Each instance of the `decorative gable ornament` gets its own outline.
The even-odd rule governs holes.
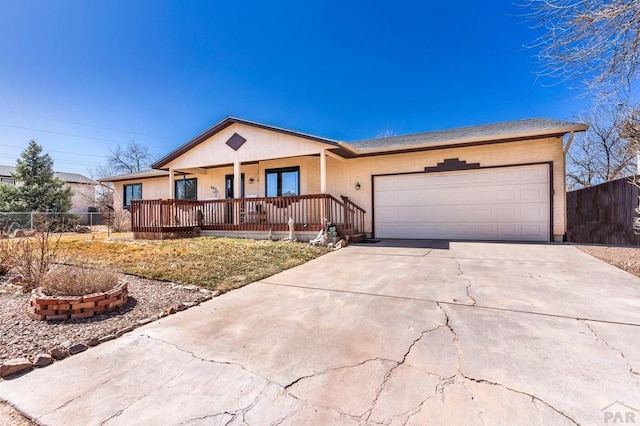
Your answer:
[[[231,148],[236,151],[246,142],[246,139],[240,135],[236,133],[234,133],[229,139],[226,143]]]

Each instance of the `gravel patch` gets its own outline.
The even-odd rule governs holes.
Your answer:
[[[172,308],[174,312],[189,307],[211,298],[216,293],[192,285],[186,286],[173,283],[145,279],[127,275],[122,276],[128,282],[129,296],[128,303],[115,311],[90,318],[62,321],[44,321],[32,320],[25,315],[30,294],[19,293],[20,288],[6,282],[0,282],[0,362],[15,358],[23,357],[33,361],[37,354],[46,353],[55,348],[69,348],[79,342],[93,347],[101,337],[116,336],[127,330],[159,318]]]
[[[0,426],[34,426],[38,424],[28,419],[21,414],[11,406],[5,402],[0,401]]]

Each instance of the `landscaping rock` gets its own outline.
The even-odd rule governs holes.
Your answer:
[[[124,328],[117,331],[116,334],[118,336],[120,336],[128,332],[130,332],[134,330],[134,326],[132,325],[129,326]]]
[[[181,287],[185,290],[194,291],[199,291],[200,287],[199,287],[195,285],[185,285]]]
[[[340,241],[336,242],[334,246],[333,245],[333,250],[335,251],[347,246],[346,240],[342,239]]]
[[[36,233],[36,231],[34,230],[24,230],[20,229],[20,230],[15,231],[14,236],[16,238],[33,237]]]
[[[49,351],[49,354],[56,360],[61,360],[67,357],[68,354],[66,350],[62,348],[54,348]]]
[[[93,338],[92,338],[87,341],[87,345],[91,347],[96,346],[100,344],[100,339],[96,337],[95,337]]]
[[[115,334],[108,334],[110,335],[106,335],[99,338],[100,343],[104,343],[104,342],[112,340],[116,338],[118,336]]]
[[[137,326],[141,326],[149,323],[153,320],[150,318],[147,318],[139,320],[136,323]]]
[[[178,311],[177,310],[175,307],[171,307],[167,309],[166,308],[165,313],[168,315],[174,314]]]
[[[36,367],[45,367],[49,365],[53,362],[53,359],[51,355],[42,353],[43,354],[39,354],[34,357],[33,365]]]
[[[199,303],[195,302],[186,302],[182,304],[185,306],[185,310],[187,308],[190,308],[197,305]]]
[[[18,274],[9,278],[7,282],[11,284],[19,284],[24,282],[25,281],[23,276],[19,274]]]
[[[77,343],[69,347],[69,353],[72,355],[74,355],[84,351],[88,349],[88,347],[86,344],[82,343]]]
[[[174,307],[178,311],[182,311],[186,309],[187,307],[184,303],[180,303]]]
[[[17,358],[6,361],[0,365],[0,377],[5,378],[26,370],[30,369],[34,366],[25,358]]]

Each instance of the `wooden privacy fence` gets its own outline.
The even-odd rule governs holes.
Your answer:
[[[638,206],[638,187],[629,183],[629,177],[613,181],[567,193],[567,238],[568,242],[610,245],[640,245],[640,236],[634,233],[634,219],[637,214],[635,210]]]
[[[287,231],[289,218],[293,219],[295,231],[318,231],[323,228],[325,218],[335,224],[341,234],[352,236],[363,232],[365,211],[345,197],[341,201],[328,194],[312,194],[314,195],[206,200],[201,201],[172,199],[152,200],[133,200],[131,207],[132,228],[135,238],[169,238],[195,236],[202,230],[243,231]]]

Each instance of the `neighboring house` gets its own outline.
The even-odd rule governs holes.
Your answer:
[[[564,135],[569,134],[569,144],[574,132],[587,130],[584,124],[538,118],[463,128],[373,139],[347,143],[230,117],[228,117],[152,164],[152,171],[103,179],[114,184],[116,208],[131,208],[133,229],[137,237],[170,236],[196,229],[213,235],[266,236],[267,231],[286,231],[291,217],[299,237],[308,238],[322,229],[324,217],[333,222],[341,233],[354,237],[361,233],[376,238],[418,238],[478,240],[562,241],[566,233],[565,170]]]
[[[71,213],[80,213],[87,212],[90,207],[95,207],[95,192],[96,182],[80,174],[64,172],[54,172],[54,176],[62,180],[69,187],[73,190],[72,205]],[[0,165],[0,183],[11,184],[15,185],[16,183],[12,176],[16,168],[12,166]]]

